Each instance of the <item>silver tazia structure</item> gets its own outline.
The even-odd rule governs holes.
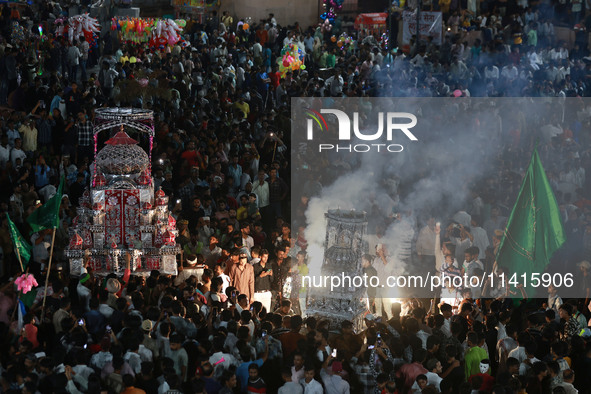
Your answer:
[[[80,199],[80,206],[77,210],[78,215],[72,222],[69,247],[64,251],[70,262],[70,275],[79,275],[84,264],[97,275],[106,275],[110,273],[122,273],[126,267],[126,254],[130,259],[130,270],[137,275],[148,275],[152,269],[168,274],[177,274],[176,256],[181,252],[176,243],[176,221],[169,212],[169,199],[161,189],[155,192],[151,164],[151,155],[154,133],[153,111],[125,108],[102,108],[96,110],[93,133],[95,150],[92,168],[91,185]],[[99,134],[106,131],[111,135],[102,149],[98,152]],[[144,148],[127,133],[137,133]]]
[[[367,224],[366,212],[352,210],[348,211],[337,209],[328,211],[325,215],[327,222],[324,255],[321,270],[321,276],[336,276],[340,277],[344,274],[350,276],[362,276],[361,256],[368,252],[368,244],[366,240]],[[363,318],[367,311],[367,298],[366,289],[362,286],[357,287],[345,285],[331,289],[328,287],[311,287],[308,296],[306,315],[330,320],[331,329],[338,328],[343,320],[351,320],[357,329],[361,329],[363,325]]]

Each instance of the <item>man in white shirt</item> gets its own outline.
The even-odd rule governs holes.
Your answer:
[[[46,264],[49,258],[49,252],[50,242],[48,242],[48,238],[51,231],[50,229],[46,229],[35,233],[31,237],[31,243],[33,247],[33,258],[35,262],[39,264],[41,270],[44,270]]]
[[[258,65],[262,64],[262,54],[263,48],[258,37],[256,37],[255,41],[256,41],[252,48],[253,56],[256,64]]]
[[[471,233],[473,237],[473,241],[472,242],[473,246],[478,247],[479,251],[478,259],[484,259],[486,256],[486,249],[490,246],[489,239],[487,232],[481,226],[480,217],[476,215],[472,215],[471,220]]]
[[[340,97],[342,94],[343,87],[344,85],[344,81],[339,71],[337,71],[339,70],[335,71],[334,75],[328,78],[325,83],[330,89],[330,92],[331,96],[336,97]]]
[[[257,200],[259,209],[262,216],[264,217],[268,214],[268,210],[270,203],[269,184],[265,179],[266,175],[264,170],[258,170],[258,179],[254,182],[252,190],[257,196]]]
[[[71,369],[74,373],[73,380],[80,385],[83,390],[87,390],[88,382],[88,377],[95,372],[93,369],[86,365],[84,360],[84,356],[80,353],[76,357],[77,364]]]
[[[11,148],[9,144],[8,143],[8,138],[6,134],[4,134],[1,139],[0,150],[0,168],[4,168],[6,164],[10,159],[10,154]]]
[[[205,259],[205,264],[210,267],[213,267],[218,259],[222,256],[222,249],[218,246],[219,240],[217,236],[211,235],[209,238],[209,246],[202,248],[202,254]]]
[[[113,356],[110,352],[111,342],[109,338],[105,337],[100,341],[101,351],[91,356],[90,362],[90,366],[96,369],[101,370],[105,367],[105,365],[112,362]]]
[[[11,148],[14,148],[15,145],[15,141],[17,138],[21,138],[21,136],[15,125],[15,122],[12,120],[8,120],[7,125],[7,129],[5,134],[7,138],[8,143]]]
[[[548,299],[546,307],[546,309],[550,309],[554,310],[556,315],[555,314],[556,321],[560,321],[559,308],[563,303],[563,301],[561,297],[557,294],[557,290],[551,283],[548,288]]]
[[[23,162],[26,158],[26,154],[25,153],[22,149],[22,141],[20,138],[16,138],[18,139],[15,139],[15,145],[10,154],[11,161],[13,166],[13,168],[17,168],[17,159],[20,159],[20,164],[22,167],[23,163]]]
[[[536,347],[535,343],[528,343],[525,347],[525,351],[526,357],[521,363],[519,369],[519,376],[526,376],[529,371],[534,364],[540,360],[535,357],[534,354]]]
[[[300,380],[300,383],[304,389],[304,394],[323,394],[324,392],[323,388],[320,382],[314,379],[315,375],[315,368],[311,365],[305,365],[305,371],[304,378]]]
[[[242,246],[247,247],[248,251],[250,255],[250,251],[254,246],[254,242],[253,238],[249,235],[250,233],[250,225],[245,221],[240,224],[241,238],[242,242]]]
[[[521,363],[527,358],[524,346],[518,342],[519,346],[509,352],[508,357],[512,357],[516,359]]]
[[[435,267],[435,238],[436,238],[434,230],[435,230],[435,219],[432,217],[430,217],[426,225],[420,230],[416,243],[416,248],[422,267],[431,270]]]
[[[39,190],[39,195],[42,197],[44,202],[46,202],[57,193],[57,190],[54,184],[49,183],[43,187]]]
[[[232,365],[238,367],[240,363],[234,356],[228,353],[223,353],[223,348],[225,341],[224,337],[219,336],[213,338],[213,347],[215,352],[210,356],[209,361],[214,368],[214,376],[217,378],[221,376],[224,370],[228,369]]]
[[[466,273],[469,277],[473,276],[476,269],[484,269],[482,262],[478,260],[479,251],[477,247],[473,246],[466,249],[464,255],[465,253],[465,260],[463,264],[463,268]]]
[[[20,182],[15,185],[13,194],[11,195],[9,200],[11,207],[11,218],[16,222],[22,222],[22,218],[24,211],[24,207],[22,199],[22,182]]]
[[[564,388],[566,393],[569,394],[576,394],[579,392],[578,391],[573,385],[575,377],[574,371],[571,369],[569,369],[562,372],[562,378],[563,382],[557,385],[560,387]]]
[[[350,394],[350,387],[348,382],[343,379],[340,375],[342,371],[342,366],[341,362],[334,360],[330,355],[319,372],[325,387],[325,394]],[[327,365],[332,362],[329,368]]]
[[[507,80],[507,83],[512,83],[510,82],[518,78],[519,74],[519,71],[516,66],[512,63],[510,63],[504,67],[503,68],[501,72],[501,76]]]
[[[451,305],[445,303],[440,305],[440,310],[445,320],[444,319],[444,323],[441,328],[441,329],[445,336],[449,338],[452,336],[451,329],[451,318],[453,315],[453,309]]]
[[[74,40],[72,44],[68,49],[67,53],[68,73],[69,80],[75,82],[80,59],[83,56],[79,49],[77,40]]]
[[[137,340],[133,340],[130,344],[131,348],[125,353],[124,357],[124,361],[126,361],[133,370],[135,374],[141,373],[141,363],[142,361],[140,355],[138,354],[139,348],[139,343]]]
[[[431,358],[427,363],[427,367],[428,371],[425,375],[428,380],[428,385],[432,385],[436,388],[439,393],[440,391],[440,384],[443,379],[439,375],[442,371],[442,366],[440,361],[435,358]]]
[[[304,391],[302,386],[297,382],[292,381],[291,370],[286,366],[282,373],[282,377],[285,382],[283,386],[278,389],[278,394],[303,394]]]
[[[308,31],[306,38],[304,40],[304,46],[307,53],[311,53],[313,52],[314,38]]]
[[[290,31],[284,39],[283,44],[284,47],[289,45],[293,43],[294,39],[294,32],[292,31]]]
[[[295,353],[293,359],[293,364],[294,364],[291,368],[291,380],[294,382],[300,382],[300,380],[304,379],[305,376],[304,361],[303,355],[299,353]]]
[[[479,251],[477,247],[472,246],[466,249],[465,254],[465,260],[463,265],[463,269],[468,278],[483,275],[479,272],[484,270],[484,266],[482,262],[478,259]],[[482,288],[475,286],[471,286],[471,293],[473,298],[481,297]]]
[[[100,302],[98,310],[107,320],[111,318],[112,314],[114,313],[114,309],[110,306],[108,305],[109,297],[109,292],[107,291],[101,291],[99,294],[99,302]],[[108,280],[114,280],[118,282],[117,279],[111,278]]]

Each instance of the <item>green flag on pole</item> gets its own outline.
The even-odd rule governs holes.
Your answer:
[[[32,255],[32,248],[30,244],[26,241],[20,233],[16,226],[12,221],[7,213],[6,213],[9,229],[15,252],[18,251],[24,269],[26,269],[29,261]]]
[[[509,277],[516,273],[519,278],[522,274],[543,273],[553,253],[562,246],[566,239],[557,202],[540,160],[537,150],[535,148],[515,204],[509,218],[503,237],[499,246],[496,258],[498,265],[507,268],[509,272]],[[527,277],[527,284],[531,282],[531,277]],[[526,291],[533,287],[525,286]]]
[[[32,229],[32,233],[48,229],[59,228],[59,210],[62,198],[64,181],[64,177],[62,177],[56,194],[43,205],[37,209],[26,219]]]

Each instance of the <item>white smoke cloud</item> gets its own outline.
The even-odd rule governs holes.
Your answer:
[[[405,221],[395,221],[385,229],[384,239],[390,255],[396,262],[395,273],[405,273],[409,268],[402,261],[409,261],[410,248],[418,218],[432,213],[443,221],[461,209],[466,210],[470,195],[471,182],[488,173],[491,159],[495,157],[494,144],[494,135],[486,136],[489,129],[494,128],[494,122],[487,123],[487,129],[475,130],[473,124],[460,118],[465,112],[456,104],[441,108],[424,104],[423,108],[416,111],[431,115],[421,119],[423,127],[418,142],[404,143],[405,151],[401,153],[339,153],[329,159],[333,166],[348,162],[357,170],[348,171],[326,186],[327,178],[321,195],[310,200],[306,214],[306,238],[309,244],[310,257],[313,262],[310,266],[311,274],[319,274],[323,256],[314,256],[323,250],[326,227],[325,213],[330,209],[340,208],[346,210],[353,209],[367,212],[369,221],[368,232],[374,234],[377,219],[401,212]],[[370,250],[370,254],[375,254],[375,250]]]

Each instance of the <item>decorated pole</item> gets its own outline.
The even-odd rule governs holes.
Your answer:
[[[56,232],[57,228],[55,226],[53,229],[49,260],[48,264],[46,277],[45,284],[43,300],[42,305],[42,309],[41,320],[43,323],[45,312],[45,306],[48,288],[49,277],[51,268],[53,254],[55,237]]]
[[[19,248],[18,247],[14,249],[16,249],[17,257],[20,266],[21,272],[23,272],[24,273],[25,271],[23,267],[23,265],[21,257]]]

